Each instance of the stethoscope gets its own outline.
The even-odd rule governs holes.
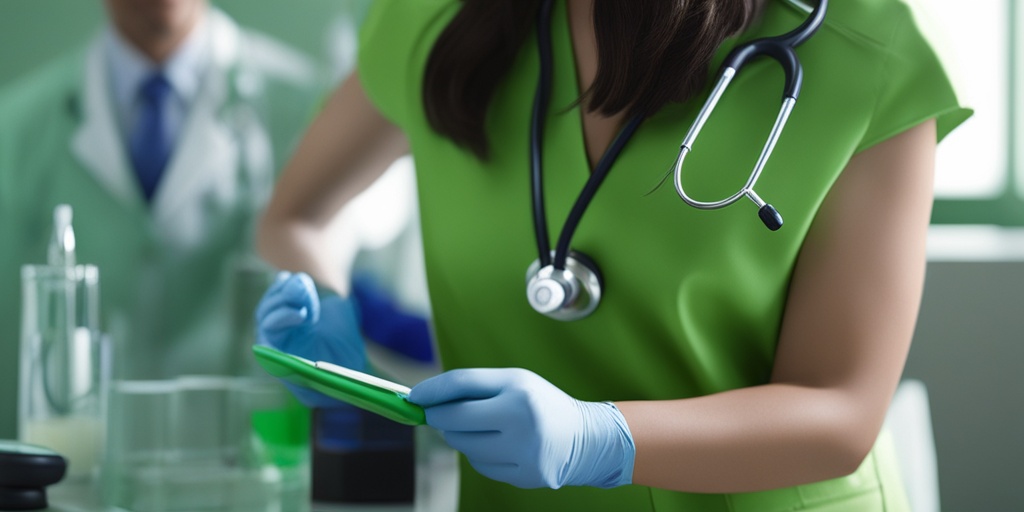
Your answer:
[[[738,46],[731,51],[720,68],[718,81],[682,142],[674,167],[674,180],[677,193],[688,205],[705,210],[724,208],[746,196],[758,206],[758,216],[769,230],[776,231],[782,226],[783,220],[778,211],[754,193],[754,187],[784,128],[801,90],[803,70],[794,48],[806,41],[822,26],[829,1],[821,0],[799,27],[783,35],[755,40]],[[538,83],[533,105],[530,135],[531,193],[534,229],[539,256],[528,268],[526,276],[527,299],[533,309],[553,319],[569,321],[586,317],[596,309],[601,300],[603,282],[599,268],[588,256],[570,248],[571,239],[586,209],[620,153],[644,119],[643,113],[633,116],[622,129],[599,161],[573,206],[559,236],[555,250],[550,250],[545,209],[542,176],[542,151],[543,129],[550,100],[552,81],[551,15],[553,0],[545,0],[541,6],[537,32],[540,67]],[[734,194],[720,201],[705,202],[692,199],[683,189],[681,178],[683,161],[721,97],[740,69],[761,55],[775,59],[786,73],[782,105],[773,127],[752,172],[744,186]]]

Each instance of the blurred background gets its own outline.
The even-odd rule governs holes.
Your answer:
[[[982,0],[968,4],[953,0],[929,0],[921,3],[944,34],[948,54],[953,57],[969,104],[976,114],[940,146],[925,292],[917,329],[904,376],[921,379],[928,388],[938,464],[942,509],[947,511],[996,510],[1024,510],[1024,495],[1018,489],[1024,475],[1020,462],[1024,456],[1024,385],[1020,379],[1024,350],[1024,302],[1021,291],[1024,280],[1024,154],[1020,151],[1024,125],[1022,97],[1024,10],[1015,0]]]
[[[1021,378],[1024,367],[1024,166],[1024,128],[1024,103],[1021,98],[1024,69],[1024,9],[1015,0],[982,0],[967,3],[956,0],[917,0],[945,35],[946,46],[975,115],[940,146],[925,296],[905,376],[922,381],[927,388],[937,461],[942,511],[997,511],[1024,510],[1024,494],[1019,491],[1024,475],[1024,385]],[[363,15],[370,0],[218,0],[213,2],[243,25],[266,33],[312,56],[328,80],[337,81],[353,62],[354,27]],[[0,87],[90,39],[104,20],[100,0],[3,0],[0,4]],[[16,340],[3,340],[0,355],[7,357]]]
[[[64,53],[73,47],[86,44],[105,20],[101,0],[5,0],[0,7],[0,86]],[[351,54],[354,49],[338,46],[356,42],[343,40],[351,34],[346,26],[362,19],[371,0],[300,0],[293,2],[269,0],[213,0],[212,4],[222,9],[241,25],[255,29],[290,45],[317,60],[327,72],[339,73],[346,65],[351,65]]]

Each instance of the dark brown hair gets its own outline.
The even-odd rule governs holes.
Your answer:
[[[625,111],[631,116],[639,113],[652,114],[669,102],[683,102],[697,94],[705,85],[710,60],[723,40],[744,30],[758,15],[766,0],[594,0],[593,14],[599,57],[597,77],[581,99],[588,110],[610,115]],[[423,98],[427,118],[432,128],[483,159],[487,158],[489,146],[486,128],[488,105],[526,38],[532,34],[542,0],[462,0],[464,5],[435,42],[424,75]]]

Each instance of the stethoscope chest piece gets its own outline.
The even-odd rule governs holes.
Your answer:
[[[538,258],[528,268],[526,276],[528,301],[534,310],[556,320],[571,321],[586,317],[596,309],[600,302],[602,281],[599,270],[589,258],[575,251],[571,251],[566,258],[565,269],[558,269],[552,264],[543,266]]]

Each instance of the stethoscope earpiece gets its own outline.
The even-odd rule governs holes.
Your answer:
[[[776,231],[782,227],[783,223],[783,219],[780,213],[770,204],[765,204],[759,209],[758,214],[760,218],[767,228],[772,231]]]
[[[552,264],[543,266],[538,258],[529,267],[526,274],[526,290],[528,302],[534,310],[556,320],[569,321],[580,319],[592,313],[600,303],[602,292],[602,279],[599,271],[594,263],[584,255],[571,250],[567,257],[564,269],[558,269]]]

